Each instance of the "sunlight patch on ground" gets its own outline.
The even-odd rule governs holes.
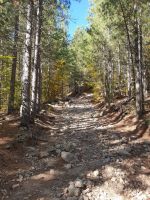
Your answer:
[[[92,189],[92,193],[88,193],[87,195],[89,199],[104,200],[109,200],[107,199],[116,200],[128,200],[126,199],[135,200],[149,200],[150,184],[148,181],[146,176],[144,175],[143,174],[138,176],[139,177],[134,180],[138,183],[142,183],[143,186],[145,186],[144,191],[141,191],[141,188],[136,188],[134,184],[133,188],[131,185],[128,184],[131,184],[128,178],[127,179],[128,174],[126,171],[118,167],[119,168],[113,167],[115,166],[106,165],[104,169],[100,171],[100,180],[104,180],[100,183],[101,184],[96,186]]]
[[[147,186],[149,189],[149,193],[150,191],[150,181],[147,180],[147,175],[143,174],[141,174],[138,176],[138,180],[142,182],[142,184]],[[147,174],[150,173],[150,169],[149,172],[145,173]]]
[[[107,185],[104,185],[100,187],[98,186],[93,189],[93,193],[94,199],[98,200],[102,199],[103,200],[108,200],[111,196],[111,200],[125,200],[125,198],[121,195],[120,194],[113,191],[113,189],[110,189],[112,188],[105,186]],[[120,192],[121,194],[121,191]]]
[[[99,126],[95,127],[95,130],[105,130],[110,128],[114,128],[114,125],[109,125],[105,126]]]
[[[1,138],[0,139],[0,145],[3,145],[8,143],[12,141],[13,139],[14,138],[7,137],[3,137]]]
[[[51,169],[51,170],[44,172],[46,173],[41,173],[37,175],[32,176],[31,180],[32,179],[33,180],[41,180],[48,181],[57,179],[59,176],[65,174],[62,172],[57,170]]]

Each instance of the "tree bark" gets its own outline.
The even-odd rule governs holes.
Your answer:
[[[140,17],[139,15],[141,11],[139,9],[136,4],[135,7],[135,60],[136,78],[136,110],[138,119],[140,119],[142,116],[144,112],[144,102],[143,85],[143,72],[142,51],[142,27]]]
[[[149,79],[148,74],[148,68],[143,61],[143,90],[145,99],[147,96],[148,98],[148,77]]]
[[[134,63],[133,48],[131,40],[129,28],[127,18],[125,12],[125,8],[124,8],[122,3],[121,0],[119,0],[120,7],[121,9],[122,15],[124,22],[126,34],[127,38],[128,46],[130,52],[129,56],[130,54],[130,58],[132,65],[131,64],[132,76],[133,88],[133,90],[131,86],[131,93],[135,93],[135,74]]]
[[[131,74],[132,70],[131,71],[132,66],[130,54],[130,51],[128,51],[128,55],[127,68],[127,89],[128,97],[131,98],[132,92],[131,83],[132,85],[132,74],[131,76],[132,72]]]
[[[40,66],[38,69],[38,73],[37,88],[37,111],[38,113],[41,109],[41,105],[42,91],[42,70]]]
[[[13,55],[12,53],[13,57],[12,66],[11,74],[10,87],[9,97],[8,106],[8,113],[12,113],[14,109],[14,104],[15,88],[16,75],[17,61],[17,45],[18,41],[19,25],[19,10],[17,7],[16,12],[17,12],[15,18],[15,23],[14,38]]]
[[[21,125],[24,126],[28,127],[29,126],[30,118],[30,85],[31,67],[31,52],[32,44],[31,46],[32,34],[32,18],[33,2],[29,0],[29,2],[27,8],[27,19],[26,30],[25,43],[25,47],[23,57],[23,61],[22,78],[22,103],[20,111],[21,119]]]
[[[39,78],[38,78],[40,71],[40,52],[41,54],[40,49],[41,35],[42,17],[42,4],[43,0],[38,0],[37,3],[37,11],[36,28],[35,44],[35,48],[34,63],[32,73],[32,85],[31,102],[31,117],[33,122],[35,117],[35,116],[38,111],[38,105],[37,107],[38,102],[37,102],[39,94],[38,86],[39,88],[41,83]]]
[[[120,54],[121,56],[120,51],[120,45],[119,43],[118,50],[118,91],[119,89],[118,93],[119,91],[119,96],[121,96],[121,63]]]

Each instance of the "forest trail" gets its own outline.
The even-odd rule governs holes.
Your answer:
[[[92,102],[92,95],[88,94],[78,98],[74,98],[69,102],[56,104],[51,107],[52,113],[47,110],[43,112],[36,121],[36,126],[29,132],[25,130],[18,130],[16,126],[19,120],[17,119],[6,122],[8,131],[5,134],[4,126],[1,127],[0,140],[0,165],[1,169],[0,174],[0,199],[19,200],[62,200],[121,200],[150,200],[149,166],[150,156],[150,143],[145,140],[128,140],[124,134],[123,136],[111,125],[107,126],[103,126],[99,116],[99,111]],[[75,185],[78,179],[79,186]]]

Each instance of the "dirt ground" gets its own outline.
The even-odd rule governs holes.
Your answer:
[[[62,199],[104,200],[150,200],[150,183],[149,179],[150,171],[150,126],[143,121],[137,122],[135,116],[131,113],[123,113],[122,109],[106,113],[102,112],[103,110],[102,105],[96,105],[92,103],[92,95],[88,94],[77,98],[73,98],[70,102],[62,103],[51,105],[47,105],[36,120],[36,124],[29,130],[25,130],[19,127],[19,118],[17,114],[13,116],[9,115],[0,114],[0,199],[19,200],[55,200]],[[87,182],[85,186],[77,195],[72,195],[68,196],[66,189],[70,183],[77,179]],[[69,152],[72,157],[70,161],[66,162],[62,157],[62,152]],[[91,183],[88,185],[88,180]]]

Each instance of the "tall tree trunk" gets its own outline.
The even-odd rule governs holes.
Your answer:
[[[13,57],[12,66],[11,74],[10,87],[9,99],[8,104],[8,113],[12,113],[14,109],[14,104],[15,88],[16,73],[17,63],[17,45],[18,41],[19,25],[19,10],[17,7],[16,12],[17,12],[15,18],[15,26],[14,35],[14,39],[13,54],[12,54],[14,58]]]
[[[37,11],[36,28],[35,46],[34,64],[32,72],[32,85],[31,102],[31,116],[33,121],[34,119],[34,118],[37,112],[38,112],[37,105],[38,104],[37,101],[39,94],[38,94],[39,92],[38,87],[40,87],[41,81],[38,77],[39,75],[40,77],[40,67],[41,69],[40,62],[40,49],[41,35],[42,17],[42,4],[43,0],[38,0],[37,3]]]
[[[144,67],[143,72],[143,89],[145,99],[147,96],[148,98],[148,69],[144,62],[143,63],[143,69]]]
[[[132,87],[131,89],[132,79],[132,74],[131,76],[132,72],[132,69],[131,71],[132,66],[130,54],[130,51],[128,51],[128,55],[127,68],[127,90],[128,96],[130,99],[132,92]]]
[[[104,75],[105,73],[104,77],[105,91],[105,100],[109,107],[112,101],[112,67],[110,61],[111,60],[109,60],[105,68],[105,70]]]
[[[2,107],[2,88],[1,79],[1,75],[0,77],[0,110]]]
[[[4,78],[2,73],[0,73],[0,109],[4,108],[3,107],[3,78]],[[4,61],[5,60],[1,59],[0,72],[2,72],[4,68]],[[4,56],[4,51],[2,48],[2,56]],[[3,46],[3,40],[1,40],[1,46]]]
[[[125,9],[122,2],[120,1],[122,0],[119,0],[120,7],[121,9],[122,15],[124,22],[126,34],[127,38],[128,48],[130,52],[129,56],[130,55],[131,64],[132,76],[133,88],[131,88],[131,93],[135,94],[135,89],[136,91],[135,86],[135,74],[134,63],[133,48],[130,35],[129,27],[126,14],[125,13]]]
[[[112,55],[110,50],[108,50],[108,59],[107,70],[107,74],[106,72],[107,76],[106,78],[107,82],[106,80],[107,84],[107,95],[108,105],[110,106],[111,101],[112,103],[113,97],[113,66],[112,59]]]
[[[37,108],[37,112],[39,112],[41,108],[41,104],[42,92],[42,71],[40,66],[38,69],[38,73],[37,88],[37,103],[36,104]]]
[[[120,52],[120,45],[119,43],[118,50],[118,86],[119,92],[119,96],[121,96],[121,65]]]
[[[32,34],[32,18],[33,2],[29,0],[29,2],[27,8],[27,17],[26,32],[25,43],[25,47],[23,57],[23,61],[22,78],[22,103],[20,111],[21,117],[21,125],[24,126],[28,127],[29,126],[30,118],[30,84],[31,66],[31,52],[32,44],[31,46]]]
[[[136,78],[136,107],[137,117],[140,119],[144,112],[144,102],[143,85],[143,72],[142,51],[142,27],[141,23],[140,16],[138,16],[140,13],[139,9],[136,4],[135,7],[135,60]]]

